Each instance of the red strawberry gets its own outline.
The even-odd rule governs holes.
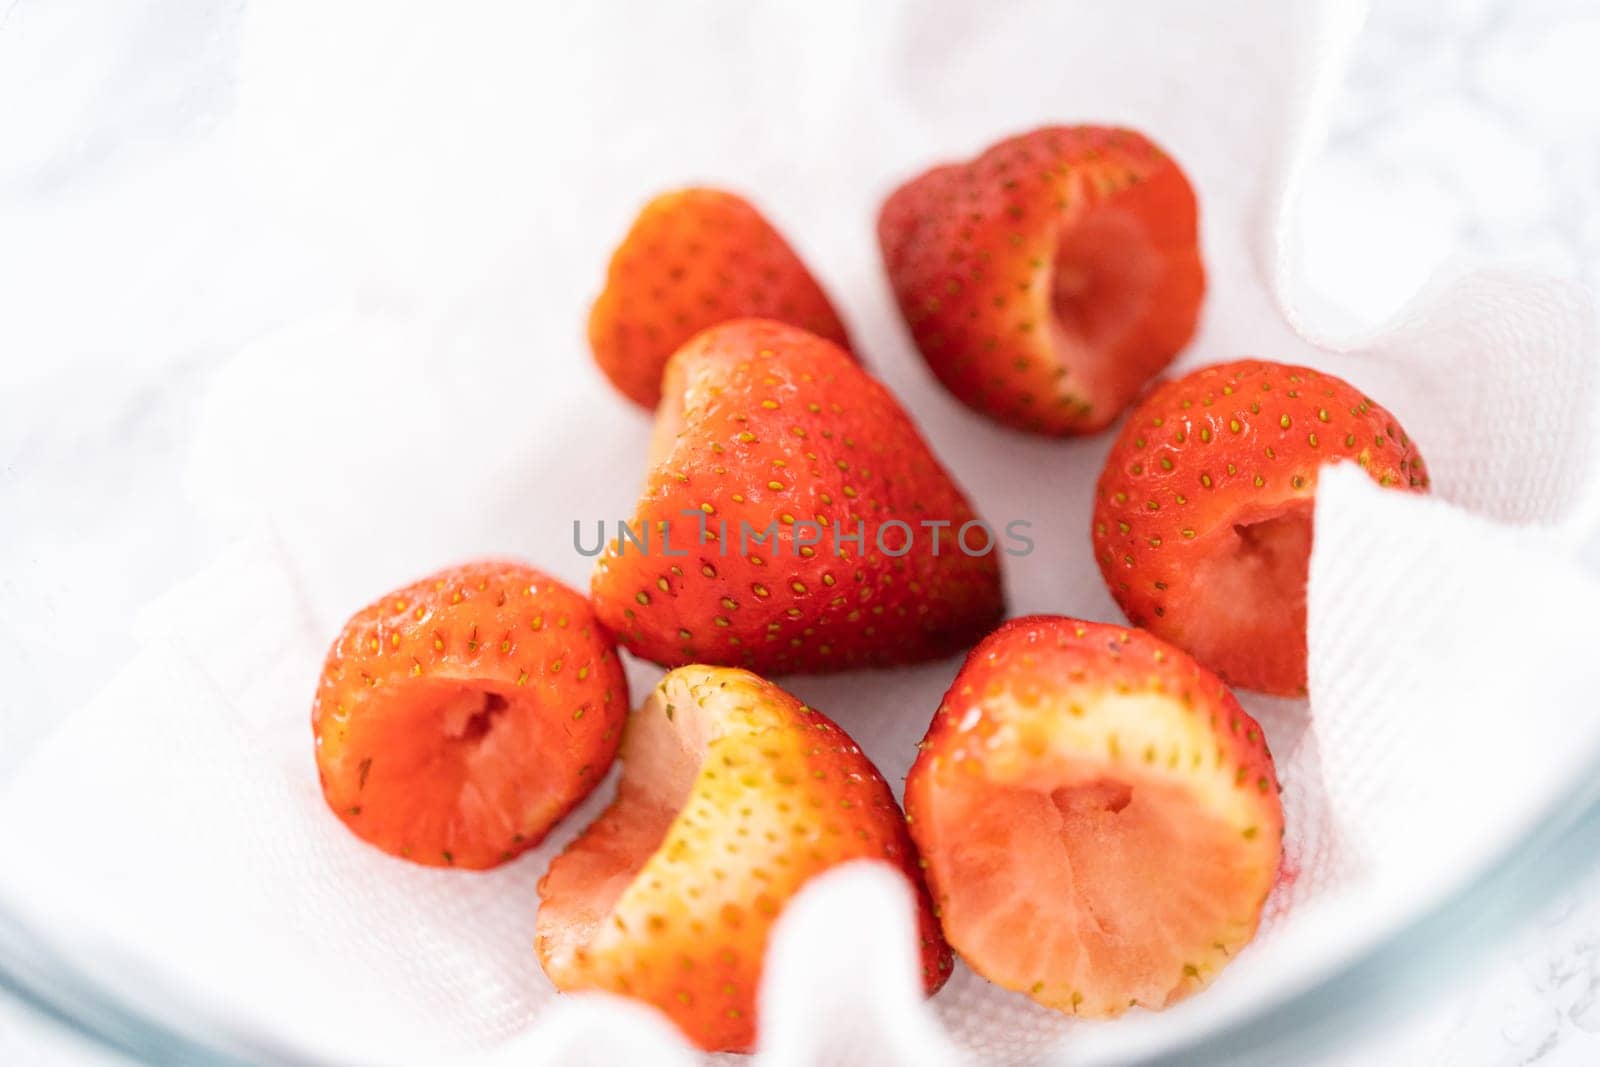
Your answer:
[[[1206,985],[1253,936],[1281,859],[1282,815],[1273,763],[1259,727],[1218,679],[1181,652],[1141,631],[1059,617],[1039,616],[1010,620],[975,649],[944,697],[906,782],[906,810],[947,939],[976,972],[1049,1007],[1086,1016],[1115,1016],[1131,1005],[1160,1008]]]
[[[754,1042],[756,996],[767,939],[780,911],[811,877],[852,859],[880,859],[901,870],[918,895],[924,981],[930,995],[950,973],[951,956],[938,930],[901,812],[880,773],[837,725],[771,683],[740,669],[686,666],[668,674],[629,722],[623,746],[622,774],[615,802],[552,863],[540,886],[536,949],[547,975],[562,990],[597,989],[639,997],[664,1011],[694,1041],[707,1050],[747,1050]]]
[[[1001,532],[980,529],[970,506],[889,392],[833,344],[795,328],[767,320],[745,320],[711,328],[686,345],[669,363],[647,485],[629,526],[652,539],[647,552],[619,537],[598,561],[591,586],[600,618],[630,651],[668,666],[700,662],[740,665],[764,672],[828,671],[941,657],[969,645],[1004,611],[998,560]],[[771,528],[772,540],[753,539]]]
[[[1182,647],[1234,685],[1284,695],[1304,693],[1306,683],[1306,593],[1313,503],[1320,464],[1353,459],[1380,485],[1422,491],[1429,485],[1422,458],[1392,415],[1344,381],[1308,368],[1246,360],[1209,367],[1155,388],[1132,413],[1113,447],[1099,481],[1093,525],[1094,549],[1109,590],[1133,622]]]
[[[824,292],[786,241],[758,211],[739,196],[713,189],[690,188],[660,195],[645,206],[611,259],[606,286],[591,310],[588,333],[595,360],[614,386],[639,405],[653,408],[659,400],[662,369],[675,350],[702,329],[727,320],[751,316],[768,317],[797,325],[848,348],[847,333]]]
[[[895,295],[918,347],[934,373],[961,402],[1006,424],[1029,431],[1058,435],[1089,433],[1109,425],[1148,380],[1168,364],[1193,334],[1204,290],[1193,191],[1178,164],[1133,130],[1080,126],[1045,128],[1002,141],[971,162],[937,167],[896,190],[882,207],[878,226],[879,242]]]
[[[492,867],[535,845],[604,775],[615,753],[629,702],[626,681],[610,637],[598,624],[585,597],[532,568],[515,562],[486,561],[450,568],[380,599],[350,618],[328,654],[311,713],[319,775],[327,804],[358,836],[392,854],[431,866]]]

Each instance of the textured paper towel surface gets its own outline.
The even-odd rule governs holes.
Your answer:
[[[476,1051],[507,1062],[589,1062],[690,1055],[658,1020],[632,1003],[556,996],[531,956],[534,886],[548,859],[607,799],[609,782],[538,851],[490,874],[420,870],[366,849],[323,810],[312,764],[307,709],[322,649],[347,613],[386,589],[466,555],[514,553],[582,588],[589,566],[571,547],[571,522],[626,517],[641,475],[650,420],[610,394],[584,353],[581,324],[610,248],[640,202],[664,186],[702,179],[749,191],[791,238],[836,299],[875,372],[895,390],[986,517],[1032,521],[1039,550],[1006,563],[1011,609],[1118,619],[1087,548],[1092,486],[1110,437],[1065,443],[1022,438],[981,421],[940,391],[909,347],[882,279],[871,232],[875,207],[896,180],[1041,121],[1107,120],[1140,126],[1175,153],[1199,188],[1211,292],[1185,367],[1246,354],[1317,364],[1369,390],[1404,421],[1435,474],[1436,500],[1396,499],[1336,470],[1321,491],[1313,573],[1311,703],[1246,699],[1265,726],[1284,781],[1289,877],[1273,898],[1261,936],[1206,994],[1163,1014],[1076,1025],[961,969],[931,1004],[915,997],[906,901],[895,883],[870,868],[838,871],[786,912],[763,993],[764,1054],[774,1062],[932,1063],[962,1053],[1021,1063],[1059,1051],[1085,1061],[1164,1046],[1282,996],[1469,876],[1550,799],[1600,741],[1596,664],[1577,647],[1587,602],[1562,555],[1592,477],[1597,348],[1591,310],[1568,287],[1510,275],[1476,275],[1422,296],[1404,320],[1339,352],[1290,328],[1295,280],[1279,267],[1277,218],[1353,27],[1341,6],[1240,5],[1228,20],[1182,5],[1007,5],[998,10],[865,4],[769,9],[569,5],[557,12],[475,4],[413,10],[291,2],[253,16],[242,83],[241,176],[350,282],[323,313],[234,360],[210,397],[190,485],[213,523],[240,536],[239,547],[149,612],[146,651],[46,747],[0,800],[0,855],[0,888],[102,960],[270,1045],[336,1058],[408,1062]],[[897,785],[957,661],[898,671],[781,681],[840,721]],[[660,672],[632,662],[629,681],[641,692]]]

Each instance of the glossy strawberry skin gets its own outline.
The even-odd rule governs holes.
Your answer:
[[[591,309],[587,334],[597,363],[615,387],[635,403],[653,409],[659,400],[662,371],[673,352],[700,330],[723,321],[745,317],[766,317],[790,323],[849,348],[848,334],[825,293],[787,242],[751,204],[734,194],[709,188],[689,188],[660,195],[645,206],[610,261],[605,288]]]
[[[372,602],[348,621],[328,653],[311,712],[319,778],[328,806],[354,833],[385,851],[424,865],[487,869],[533,846],[601,780],[615,755],[628,706],[627,684],[611,638],[597,622],[586,598],[532,567],[509,561],[490,560],[449,568]]]
[[[842,729],[771,683],[740,669],[689,666],[670,673],[629,722],[617,800],[552,865],[541,883],[537,943],[541,965],[562,990],[598,989],[640,998],[660,1008],[695,1042],[706,1050],[748,1051],[755,1041],[757,996],[768,938],[784,906],[811,878],[842,863],[864,859],[885,862],[905,876],[916,900],[924,984],[929,995],[941,987],[951,971],[951,956],[935,921],[903,817],[883,777]]]
[[[1257,360],[1243,360],[1204,368],[1154,388],[1133,411],[1112,448],[1097,487],[1092,532],[1095,554],[1108,587],[1131,621],[1189,651],[1232,684],[1287,696],[1305,692],[1305,581],[1310,543],[1310,515],[1320,464],[1354,461],[1382,486],[1420,492],[1429,486],[1425,465],[1415,445],[1390,413],[1341,379],[1311,369]],[[1215,614],[1230,603],[1252,599],[1217,594],[1212,561],[1240,552],[1265,558],[1278,552],[1284,577],[1266,603],[1239,603],[1239,613],[1254,613],[1256,624],[1234,620],[1222,634]]]
[[[1206,283],[1199,253],[1195,195],[1179,166],[1159,148],[1135,131],[1094,126],[1048,127],[1002,141],[968,163],[939,166],[894,191],[880,213],[878,237],[891,286],[918,348],[937,377],[959,401],[1014,428],[1050,435],[1084,434],[1105,428],[1188,341],[1194,331]]]
[[[1009,620],[975,647],[940,703],[905,783],[905,811],[950,945],[979,973],[1057,1010],[1094,1017],[1115,1016],[1134,1002],[1161,1008],[1205,985],[1253,935],[1278,869],[1284,825],[1276,770],[1262,730],[1221,681],[1186,655],[1142,630],[1057,616],[1031,616]],[[1226,830],[1218,839],[1238,863],[1241,875],[1227,899],[1208,903],[1242,917],[1215,937],[1199,938],[1183,961],[1152,983],[1158,995],[1127,996],[1104,971],[1136,947],[1118,943],[1115,931],[1141,916],[1091,915],[1086,920],[1110,939],[1073,983],[1061,984],[1019,965],[1034,942],[1046,938],[1045,922],[1074,927],[1073,895],[1052,893],[1026,902],[1026,915],[1037,917],[1032,935],[983,941],[982,877],[1022,882],[1051,859],[1026,854],[1028,829],[1000,849],[1013,870],[986,870],[964,858],[997,844],[984,835],[1046,825],[1060,817],[1009,807],[1014,790],[1032,790],[1058,801],[1064,787],[1156,789],[1193,780],[1196,826],[1220,823]],[[1180,859],[1205,869],[1222,858],[1197,843],[1194,856],[1150,857],[1157,870],[1181,882]],[[1103,704],[1118,701],[1147,701],[1119,718],[1104,714]],[[1064,877],[1075,894],[1092,872],[1067,866]],[[1115,856],[1110,840],[1096,838],[1081,847]],[[1044,965],[1058,964],[1060,957],[1045,952]],[[1137,881],[1149,874],[1111,875]],[[1181,805],[1170,818],[1189,818]],[[1059,823],[1041,834],[1063,833]]]
[[[669,368],[670,396],[685,396],[684,432],[659,438],[664,451],[652,469],[630,528],[656,532],[648,555],[626,542],[613,541],[597,562],[591,588],[600,617],[628,650],[667,666],[698,662],[743,666],[761,672],[818,672],[906,663],[945,656],[968,646],[1004,612],[1000,575],[1001,529],[987,554],[969,555],[957,544],[960,528],[978,517],[892,396],[833,344],[795,328],[765,320],[742,320],[705,331],[678,352]],[[985,546],[983,531],[973,527],[966,543],[975,553]],[[741,533],[776,530],[776,542],[759,543]],[[682,557],[664,554],[660,524],[669,523],[670,549]],[[897,557],[906,535],[892,520],[911,526],[910,549]],[[947,522],[944,527],[922,528],[923,520]]]

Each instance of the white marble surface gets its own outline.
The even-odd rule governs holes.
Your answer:
[[[199,398],[217,369],[242,343],[318,306],[332,288],[232,190],[229,133],[240,5],[162,0],[107,5],[90,20],[79,7],[37,0],[0,0],[0,605],[0,781],[45,731],[123,663],[135,611],[216,549],[212,533],[195,523],[182,472]],[[1445,5],[1413,0],[1377,0],[1326,150],[1311,174],[1302,205],[1303,247],[1318,323],[1334,329],[1378,322],[1434,271],[1476,261],[1515,262],[1600,285],[1600,7],[1585,0],[1481,0]],[[1445,994],[1347,1052],[1349,1063],[1586,1064],[1600,1062],[1600,871],[1528,920],[1527,928],[1471,974],[1450,976]],[[7,1005],[0,1005],[0,1062],[76,1061],[91,1054]],[[1588,554],[1600,570],[1600,542]]]

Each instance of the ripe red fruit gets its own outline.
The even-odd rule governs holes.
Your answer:
[[[450,568],[382,598],[351,617],[329,651],[311,713],[319,776],[327,804],[358,836],[392,854],[430,866],[492,867],[533,846],[603,777],[615,753],[628,706],[627,684],[612,642],[581,595],[532,568],[515,562],[483,561]]]
[[[638,997],[665,1012],[689,1037],[706,1050],[747,1050],[756,1038],[756,997],[767,940],[780,911],[811,877],[853,859],[882,859],[904,874],[916,892],[925,986],[931,995],[950,974],[951,956],[938,930],[901,812],[881,775],[840,727],[768,681],[738,669],[689,666],[670,672],[631,719],[623,742],[622,775],[614,803],[553,862],[541,882],[536,944],[541,965],[562,990],[597,989]]]
[[[660,195],[646,205],[610,261],[606,286],[591,310],[587,334],[598,365],[618,390],[640,405],[653,408],[659,400],[662,370],[673,352],[703,328],[731,319],[754,316],[771,318],[796,325],[849,348],[847,333],[824,292],[786,241],[756,209],[737,195],[713,189],[689,188]]]
[[[882,207],[877,230],[888,276],[916,344],[940,381],[963,403],[1015,428],[1052,435],[1090,433],[1110,424],[1147,381],[1169,363],[1194,332],[1205,284],[1198,246],[1195,195],[1179,166],[1157,146],[1132,130],[1080,126],[1044,128],[999,142],[971,162],[936,167],[896,190]]]
[[[629,527],[652,538],[646,552],[626,540],[613,540],[597,562],[591,587],[600,618],[630,651],[667,666],[698,662],[738,665],[762,672],[815,672],[911,662],[944,656],[967,646],[1002,616],[1003,601],[998,560],[1002,531],[967,530],[968,555],[959,542],[963,526],[978,522],[970,506],[890,393],[830,342],[774,321],[746,320],[713,327],[686,345],[669,363],[646,487]],[[771,541],[748,536],[771,529]]]
[[[1379,485],[1424,492],[1429,482],[1422,458],[1394,417],[1349,384],[1315,370],[1252,359],[1207,367],[1157,387],[1133,411],[1113,447],[1099,480],[1093,524],[1095,553],[1108,587],[1132,622],[1185,649],[1233,685],[1284,695],[1303,694],[1306,683],[1306,585],[1312,534],[1312,509],[1320,464],[1353,460]]]
[[[1009,621],[974,650],[944,698],[906,782],[906,810],[947,939],[967,963],[990,980],[1058,1010],[1086,1016],[1113,1016],[1134,1005],[1158,1009],[1206,985],[1253,936],[1279,866],[1283,821],[1273,763],[1260,729],[1220,681],[1186,655],[1141,631],[1059,617],[1037,616]]]

